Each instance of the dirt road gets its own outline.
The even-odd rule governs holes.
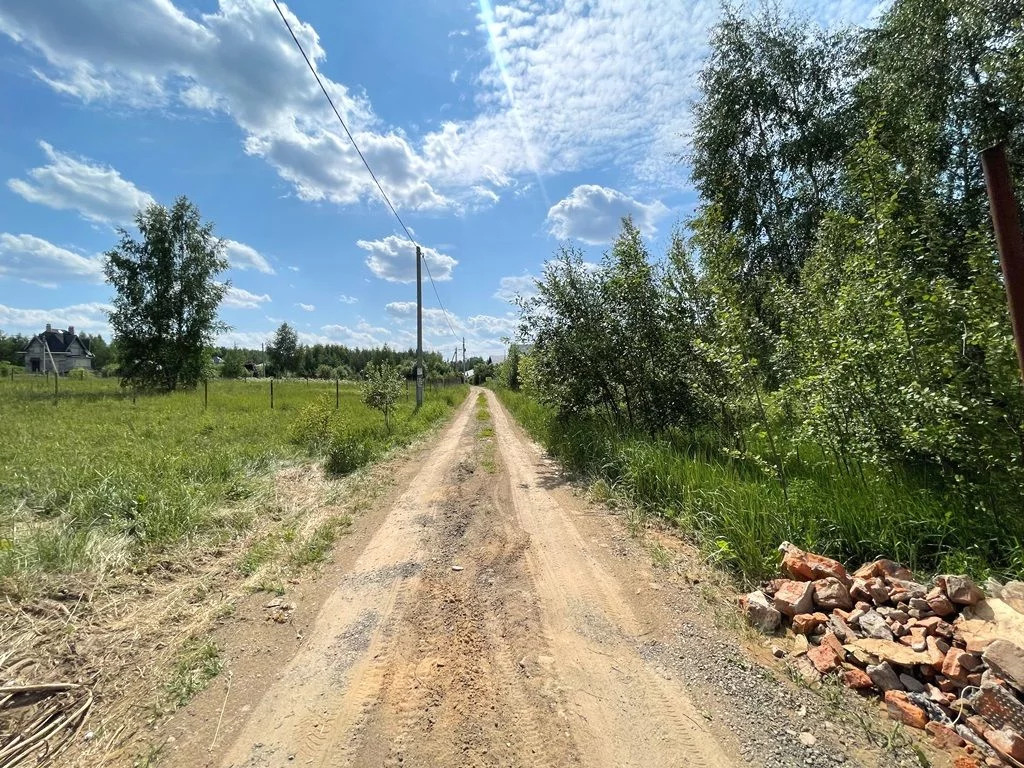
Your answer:
[[[636,638],[646,633],[628,596],[602,562],[609,552],[581,535],[573,519],[583,511],[554,493],[552,469],[512,422],[491,392],[486,393],[491,419],[477,417],[476,391],[426,455],[425,460],[330,593],[296,653],[253,702],[229,702],[247,714],[225,732],[230,741],[209,763],[231,768],[266,766],[725,766],[733,763],[704,726],[680,682],[652,667],[635,652]]]

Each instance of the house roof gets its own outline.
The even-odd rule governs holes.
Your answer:
[[[82,342],[77,333],[69,333],[68,331],[52,330],[48,330],[36,335],[30,342],[29,347],[37,339],[44,341],[52,354],[62,353],[66,353],[73,341],[77,340],[82,348],[86,350],[86,357],[92,357],[93,355],[84,342]],[[27,352],[28,348],[24,351]]]

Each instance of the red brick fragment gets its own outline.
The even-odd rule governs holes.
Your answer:
[[[988,743],[1001,754],[1018,762],[1024,762],[1024,738],[1011,729],[1006,727],[997,730],[993,729],[986,732],[985,738]]]
[[[947,750],[951,750],[960,747],[965,743],[963,738],[954,730],[948,726],[936,721],[931,721],[925,724],[925,730],[932,736],[934,741],[939,748]]]
[[[816,629],[828,621],[828,615],[819,612],[813,613],[802,613],[793,617],[792,622],[792,628],[795,633],[807,635],[813,634]]]
[[[811,648],[807,653],[807,657],[811,662],[819,673],[823,675],[834,671],[840,668],[842,660],[842,656],[836,653],[835,649],[827,643],[822,643],[821,645]]]
[[[782,570],[793,578],[809,581],[831,577],[838,579],[845,586],[849,586],[851,580],[845,568],[838,562],[829,558],[806,552],[787,542],[783,542],[779,548],[783,553]]]
[[[873,683],[870,677],[862,670],[856,667],[852,667],[843,671],[843,681],[846,686],[852,689],[859,690],[864,690],[873,687]]]
[[[890,690],[885,692],[884,698],[888,714],[891,718],[909,726],[920,729],[924,729],[928,721],[925,711],[911,702],[904,691]]]
[[[810,612],[813,605],[813,583],[790,580],[780,585],[775,594],[773,600],[774,608],[789,617]]]

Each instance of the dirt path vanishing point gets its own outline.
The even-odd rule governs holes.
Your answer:
[[[236,679],[220,706],[246,714],[227,719],[214,752],[181,742],[159,764],[258,768],[264,766],[727,766],[733,764],[690,703],[685,687],[636,654],[636,638],[646,633],[628,596],[602,562],[610,553],[578,532],[571,513],[550,489],[553,479],[535,446],[526,441],[492,393],[487,392],[493,434],[476,418],[475,389],[376,528],[335,584],[293,657],[261,688]]]

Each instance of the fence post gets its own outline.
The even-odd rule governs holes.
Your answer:
[[[275,379],[271,378],[270,383],[270,408],[274,410],[274,380]]]
[[[982,151],[981,157],[990,207],[990,212],[1001,264],[1011,323],[1020,372],[1024,377],[1024,245],[1019,218],[1017,203],[1004,145],[997,145]]]
[[[55,370],[54,383],[54,405],[56,406],[58,403],[58,385],[59,377]]]
[[[336,411],[339,407],[340,399],[340,380],[336,375]]]

